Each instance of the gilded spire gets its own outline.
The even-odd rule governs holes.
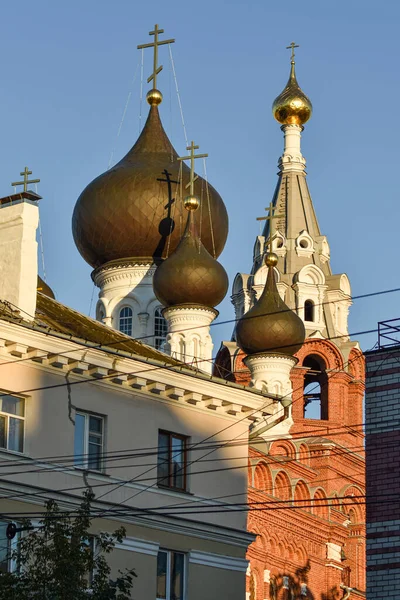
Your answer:
[[[158,47],[162,45],[174,43],[174,39],[159,41],[158,35],[164,33],[164,30],[158,28],[158,24],[156,24],[153,31],[149,31],[149,35],[154,35],[154,42],[137,46],[138,49],[150,48],[151,47],[154,49],[153,54],[153,73],[147,78],[147,83],[153,82],[153,88],[147,93],[146,98],[150,105],[159,105],[162,101],[163,97],[161,93],[157,88],[157,77],[163,68],[163,66],[158,64]]]
[[[273,117],[280,123],[284,125],[292,124],[302,126],[308,121],[312,113],[312,106],[311,102],[301,89],[297,81],[295,70],[295,54],[294,49],[300,47],[293,42],[286,48],[291,50],[291,67],[289,79],[286,86],[282,92],[275,100],[272,107]]]

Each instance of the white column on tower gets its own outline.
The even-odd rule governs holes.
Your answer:
[[[284,150],[283,154],[279,160],[279,167],[282,172],[292,171],[305,172],[306,161],[301,152],[301,133],[303,130],[303,126],[294,124],[284,124],[281,128],[284,134]]]
[[[168,324],[168,332],[165,347],[165,351],[172,356],[177,359],[192,365],[208,373],[212,374],[212,357],[213,345],[212,338],[210,334],[210,326],[218,314],[215,309],[206,307],[195,307],[174,306],[164,309],[163,315]]]

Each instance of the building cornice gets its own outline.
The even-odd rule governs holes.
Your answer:
[[[0,361],[10,361],[20,362],[55,373],[62,373],[64,377],[68,374],[70,382],[92,382],[98,385],[103,385],[127,393],[146,396],[161,401],[180,405],[195,410],[213,412],[216,417],[221,416],[235,420],[246,420],[247,424],[260,421],[270,414],[268,406],[273,401],[263,393],[182,367],[176,367],[153,360],[130,355],[126,352],[105,348],[99,349],[95,345],[63,338],[4,321],[0,321]],[[14,392],[29,393],[30,390],[16,390]],[[229,393],[224,389],[229,386]]]

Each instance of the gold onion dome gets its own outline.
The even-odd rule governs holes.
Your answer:
[[[267,281],[261,296],[254,306],[238,321],[236,331],[236,339],[239,346],[246,354],[250,355],[262,353],[269,353],[293,356],[303,345],[305,338],[305,328],[303,322],[297,314],[290,309],[280,297],[276,284],[274,267],[277,265],[278,259],[277,255],[273,253],[267,253],[265,262],[268,267]]]
[[[280,95],[273,102],[272,110],[274,118],[280,123],[284,125],[292,124],[302,126],[310,119],[312,112],[312,103],[301,89],[297,81],[295,71],[295,63],[292,59],[290,76],[286,86]]]
[[[185,198],[184,204],[188,214],[185,232],[176,250],[158,266],[153,279],[153,286],[154,292],[159,301],[166,307],[184,305],[214,307],[220,303],[226,295],[229,283],[227,274],[222,265],[215,259],[211,255],[205,247],[197,234],[194,215],[200,203],[199,199],[193,194]]]
[[[130,259],[146,262],[165,258],[167,246],[172,253],[181,239],[179,228],[174,225],[183,219],[185,212],[182,202],[177,201],[180,189],[184,189],[190,178],[189,166],[179,163],[177,155],[162,126],[157,105],[162,101],[162,94],[153,88],[146,96],[150,106],[148,119],[136,143],[121,161],[91,182],[80,195],[75,206],[72,222],[73,237],[80,254],[93,267],[98,267],[108,262]],[[202,240],[206,249],[211,253],[215,245],[215,253],[218,257],[224,248],[228,231],[228,216],[222,198],[209,183],[207,192],[206,182],[199,176],[194,185],[194,193],[200,197],[207,197],[207,209],[196,215],[196,224],[202,232]],[[181,182],[177,183],[181,171]]]

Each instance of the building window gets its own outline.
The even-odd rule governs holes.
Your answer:
[[[6,533],[9,522],[0,521],[0,572],[4,573],[11,572],[17,570],[18,566],[17,562],[12,557],[13,552],[17,549],[18,542],[20,538],[20,532],[17,532],[13,539],[8,539]]]
[[[127,335],[132,336],[133,324],[133,310],[129,307],[125,307],[120,310],[119,316],[119,331]]]
[[[162,308],[156,308],[154,316],[154,345],[156,349],[161,349],[164,343],[165,343],[168,330],[167,325],[167,321],[162,315]]]
[[[158,441],[158,458],[157,479],[159,485],[172,488],[179,490],[186,490],[187,452],[187,437],[177,434],[160,431]]]
[[[326,371],[326,365],[324,361],[321,357],[315,355],[311,355],[306,357],[303,363],[303,367],[309,367],[305,376],[304,383],[304,418],[326,420],[328,419],[328,377]]]
[[[0,398],[0,448],[23,453],[24,448],[24,434],[25,400],[11,395],[2,395]]]
[[[159,550],[157,558],[157,600],[184,600],[185,556],[183,553],[166,550]]]
[[[101,471],[103,467],[104,428],[104,418],[96,415],[77,412],[75,416],[74,459],[75,466],[91,470]]]
[[[306,321],[313,322],[315,319],[315,309],[314,302],[310,300],[306,300],[304,304],[304,320]]]

